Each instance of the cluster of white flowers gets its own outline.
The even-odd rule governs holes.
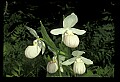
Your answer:
[[[76,35],[82,35],[87,32],[84,30],[80,30],[75,28],[71,28],[78,22],[78,17],[73,13],[69,15],[63,20],[63,28],[59,28],[51,30],[50,33],[54,35],[57,35],[62,34],[62,40],[63,42],[67,47],[74,48],[78,47],[80,40],[79,42],[79,37]],[[76,50],[77,51],[73,51],[72,54],[74,57],[69,59],[65,61],[64,62],[65,58],[66,57],[58,56],[60,57],[59,60],[58,59],[57,61],[56,56],[54,56],[52,60],[49,63],[48,61],[47,67],[47,71],[50,73],[55,73],[58,69],[58,61],[59,61],[60,65],[60,71],[63,72],[62,64],[63,65],[69,65],[73,64],[73,69],[74,73],[78,74],[82,74],[85,73],[86,69],[85,64],[89,65],[94,63],[93,62],[92,60],[91,62],[91,60],[81,56],[81,55],[86,52],[82,51]],[[32,58],[30,59],[34,58],[39,55],[39,54],[42,49],[42,55],[45,51],[45,43],[41,40],[40,40],[38,35],[37,35],[36,31],[31,28],[27,27],[27,28],[37,39],[33,41],[33,46],[28,46],[25,50],[25,56],[28,58]],[[53,53],[55,54],[55,52]]]
[[[85,64],[89,65],[94,63],[92,62],[94,61],[90,61],[92,60],[86,58],[82,56],[80,56],[86,52],[82,51],[76,50],[72,52],[72,54],[74,57],[69,59],[65,61],[64,61],[65,59],[64,55],[63,58],[61,55],[59,60],[60,62],[60,71],[63,72],[63,70],[62,65],[66,65],[67,66],[73,64],[73,69],[74,73],[78,74],[82,74],[85,73],[86,69]],[[54,56],[52,61],[48,62],[47,67],[47,71],[50,73],[55,73],[58,69],[58,63],[56,57],[57,56]],[[62,62],[63,60],[64,62]]]
[[[66,46],[71,47],[69,48],[74,48],[78,47],[79,43],[79,39],[78,36],[77,35],[83,35],[83,34],[87,32],[85,30],[81,30],[74,28],[70,28],[73,27],[78,21],[78,17],[73,13],[69,15],[63,20],[63,28],[59,28],[51,30],[50,33],[54,35],[57,35],[62,34],[62,40]],[[85,64],[92,64],[94,63],[90,60],[79,55],[81,55],[86,52],[80,51],[74,51],[73,50],[72,55],[76,57],[74,57],[63,62],[62,65],[72,65],[70,64],[74,63],[73,68],[74,73],[78,74],[82,74],[85,73],[86,69]],[[78,34],[76,35],[74,34]]]

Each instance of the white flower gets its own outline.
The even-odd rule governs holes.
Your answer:
[[[50,61],[49,63],[48,61],[47,67],[47,71],[50,73],[54,73],[58,70],[58,66],[56,62],[52,61]]]
[[[73,42],[73,39],[77,39],[78,42],[77,43],[79,43],[79,40],[77,35],[83,35],[86,32],[85,30],[80,30],[75,28],[70,28],[73,27],[78,22],[78,19],[77,16],[73,13],[71,15],[69,15],[63,20],[63,28],[57,28],[57,29],[54,29],[49,32],[54,35],[59,35],[59,34],[62,34],[62,41],[65,43],[66,46],[71,47],[72,46],[73,47],[72,45],[76,43],[76,41]],[[69,37],[69,39],[65,39],[66,37]],[[67,43],[72,42],[69,45]],[[75,46],[74,47],[77,47],[77,45]],[[66,36],[66,33],[67,33],[67,36]],[[77,35],[74,35],[74,34],[77,34]],[[70,33],[69,31],[71,31]],[[72,37],[71,34],[72,34]],[[63,40],[66,40],[66,41]],[[68,41],[68,42],[65,42]],[[70,37],[69,36],[70,36]],[[70,41],[69,40],[70,40]]]
[[[63,37],[63,41],[66,46],[73,48],[77,47],[79,44],[79,40],[78,36],[73,34],[71,30],[70,30],[66,31],[66,32]]]
[[[82,74],[85,73],[86,69],[84,62],[79,58],[77,58],[74,63],[73,68],[74,73],[78,74]]]
[[[49,62],[48,61],[47,67],[47,71],[50,73],[55,73],[58,69],[58,67],[56,57],[53,57],[53,60]]]
[[[56,58],[58,57],[56,56],[54,56],[52,60],[53,61],[48,62],[47,67],[47,71],[50,73],[55,73],[58,69],[58,62]],[[59,55],[59,59],[60,71],[63,72],[62,61],[66,60],[65,59],[65,57],[61,55]]]
[[[72,65],[70,64],[74,63],[73,68],[74,73],[78,74],[82,74],[85,73],[86,69],[85,64],[89,65],[94,63],[92,62],[94,61],[90,61],[92,60],[86,58],[82,56],[81,55],[86,52],[82,51],[75,50],[77,51],[73,51],[72,54],[74,57],[67,60],[62,63],[62,65]]]
[[[62,62],[65,60],[65,56],[61,55],[59,55],[59,59],[60,71],[63,72],[64,71],[62,66]],[[56,55],[52,58],[56,61],[58,60],[56,60],[57,54],[53,49],[48,46],[48,49],[54,53],[52,54]],[[64,52],[60,51],[60,53],[65,54]]]
[[[41,51],[42,49],[42,55],[45,51],[45,44],[39,37],[36,31],[33,29],[27,26],[25,26],[34,37],[36,37],[36,40],[33,41],[33,46],[28,46],[25,50],[25,56],[28,58],[32,59],[39,55],[39,54]]]
[[[28,46],[25,50],[25,56],[28,58],[32,59],[39,55],[39,54],[41,51],[42,48],[42,55],[44,53],[45,49],[45,45],[43,41],[39,40],[34,40],[33,42],[33,46]]]

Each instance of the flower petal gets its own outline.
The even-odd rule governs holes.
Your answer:
[[[42,56],[44,54],[45,50],[46,46],[45,48],[45,44],[42,40]]]
[[[59,61],[64,61],[65,60],[65,56],[59,55]]]
[[[33,41],[33,45],[36,46],[38,45],[38,40],[37,39]]]
[[[25,50],[25,55],[26,57],[31,59],[34,58],[39,55],[39,54],[41,50],[39,47],[40,46],[28,46]]]
[[[77,16],[73,13],[72,14],[67,16],[63,21],[63,27],[66,28],[70,28],[74,26],[78,21],[78,20]]]
[[[34,37],[39,38],[39,37],[36,31],[33,29],[27,26],[26,27],[29,31]]]
[[[82,51],[76,50],[77,51],[73,51],[72,54],[74,56],[79,56],[83,54],[84,53],[86,52]]]
[[[84,62],[79,62],[75,61],[75,63],[73,65],[73,69],[74,73],[78,74],[82,74],[85,73],[86,69]]]
[[[60,67],[60,71],[63,72],[63,69],[61,65]]]
[[[65,30],[64,28],[56,28],[58,29],[54,29],[50,31],[51,34],[56,35],[62,34],[66,31]]]
[[[93,64],[93,60],[92,62],[91,60],[81,56],[82,57],[80,57],[85,64],[90,65],[88,64]]]
[[[75,48],[78,47],[79,43],[79,39],[78,36],[73,34],[74,35],[70,34],[65,34],[63,38],[63,41],[65,45],[71,48]]]
[[[77,57],[72,57],[74,58],[71,58],[63,62],[62,61],[62,65],[71,65],[73,62],[74,64],[74,62],[76,58]]]
[[[54,73],[58,70],[58,66],[56,62],[50,61],[49,63],[48,61],[47,67],[47,71],[50,73]]]
[[[73,31],[72,32],[78,35],[82,35],[87,32],[85,30],[81,30],[74,28],[69,29]]]

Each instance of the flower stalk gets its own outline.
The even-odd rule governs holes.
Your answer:
[[[60,72],[60,67],[59,56],[60,51],[58,49],[57,53],[57,57],[58,65],[58,72],[60,77],[62,77],[61,70]]]

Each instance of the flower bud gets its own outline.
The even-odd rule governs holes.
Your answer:
[[[49,61],[51,62],[48,62],[47,67],[47,71],[50,73],[55,73],[58,69],[58,67],[57,62],[53,61]]]
[[[63,37],[63,41],[66,46],[73,48],[77,47],[79,44],[79,40],[78,36],[73,34],[72,31],[70,31],[70,30],[66,32]]]
[[[74,63],[73,68],[74,73],[78,74],[82,74],[85,73],[86,69],[84,62],[79,58],[77,58]]]

